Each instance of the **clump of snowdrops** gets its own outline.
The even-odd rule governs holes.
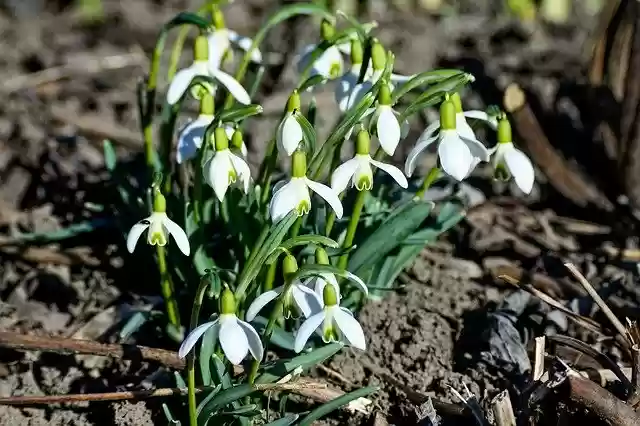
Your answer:
[[[502,112],[464,111],[459,93],[474,77],[456,69],[429,70],[408,76],[394,73],[394,55],[375,36],[375,23],[362,24],[315,4],[296,3],[279,9],[251,39],[227,28],[219,2],[208,2],[196,13],[181,13],[162,28],[147,77],[140,85],[138,95],[148,174],[134,183],[120,176],[111,144],[105,143],[106,159],[124,203],[118,210],[123,221],[137,220],[126,234],[127,249],[147,257],[155,251],[169,336],[180,342],[179,355],[187,360],[186,380],[177,374],[178,385],[188,387],[188,424],[307,424],[341,406],[375,391],[375,387],[357,390],[306,413],[290,413],[283,397],[277,414],[270,411],[264,385],[288,381],[347,346],[366,352],[368,340],[356,314],[364,303],[373,303],[394,289],[397,277],[427,243],[462,219],[464,207],[453,198],[437,205],[424,199],[425,192],[436,179],[465,180],[479,163],[491,162],[499,179],[513,177],[523,192],[531,192],[534,170],[528,158],[513,145],[508,118]],[[278,125],[268,134],[251,135],[254,146],[265,145],[265,155],[255,174],[247,160],[244,125],[262,113],[257,94],[268,60],[259,47],[270,29],[298,14],[318,23],[318,41],[295,56],[299,79],[285,105]],[[317,91],[333,91],[340,117],[324,141],[317,138],[316,127],[326,113],[315,105]],[[405,140],[411,119],[428,108],[439,108],[439,118],[424,130],[417,141]],[[160,91],[161,63],[169,31],[181,28],[171,52],[166,90]],[[425,177],[412,176],[425,151],[436,149],[439,163]],[[469,121],[497,131],[497,143],[492,149],[477,139]],[[401,170],[389,160],[401,143],[414,145]],[[197,106],[199,114],[177,129],[187,105]],[[277,362],[264,362],[267,348],[277,354]],[[187,43],[187,32],[195,28],[197,36]],[[178,65],[181,55],[190,58],[187,66]],[[278,171],[279,161],[289,164],[287,171]],[[352,153],[345,161],[343,149]]]

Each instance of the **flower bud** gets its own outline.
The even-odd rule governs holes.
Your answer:
[[[305,151],[297,150],[292,154],[292,177],[297,178],[302,178],[306,176],[307,164]]]
[[[315,253],[315,255],[316,263],[320,265],[330,265],[330,263],[328,255],[326,251],[321,247],[317,247]]]
[[[333,38],[335,34],[335,27],[328,20],[324,19],[323,18],[321,25],[320,31],[322,39],[325,40],[329,40]]]
[[[216,151],[222,151],[228,149],[229,144],[225,129],[222,127],[217,127],[214,131],[214,135],[215,147]]]
[[[386,53],[384,48],[380,42],[376,40],[374,40],[372,45],[371,56],[374,71],[379,71],[384,69],[386,62]]]
[[[220,9],[220,8],[214,5],[213,7],[212,5],[212,21],[213,25],[216,30],[224,29],[225,27],[225,22],[224,15]]]
[[[286,109],[287,112],[293,112],[299,110],[301,106],[301,103],[300,96],[297,90],[294,90],[288,99]]]
[[[447,97],[443,102],[440,107],[440,126],[441,130],[456,130],[456,114],[455,109],[456,109],[454,101],[451,98]]]
[[[198,35],[195,40],[194,45],[194,61],[208,61],[208,41],[206,35]]]
[[[361,129],[358,133],[356,139],[356,155],[370,155],[370,136],[367,130]]]
[[[323,297],[324,305],[327,306],[333,306],[338,304],[338,297],[336,293],[336,291],[333,285],[325,285],[324,289],[323,290]]]
[[[511,143],[513,139],[512,138],[512,131],[509,120],[506,115],[502,115],[499,119],[498,123],[497,134],[497,139],[498,143]]]
[[[166,211],[166,200],[162,193],[160,191],[156,190],[154,196],[153,207],[153,211],[156,213],[165,213]]]
[[[283,266],[282,264],[283,272],[283,276],[285,280],[289,280],[298,270],[298,265],[296,260],[294,256],[288,253],[283,260]]]
[[[363,48],[360,40],[356,38],[351,41],[351,46],[350,57],[352,65],[362,64],[364,55]]]
[[[236,302],[235,297],[232,291],[226,286],[222,293],[220,300],[220,313],[223,315],[236,314]]]
[[[213,116],[215,109],[215,102],[213,96],[207,91],[203,91],[201,95],[200,102],[200,115],[204,115]]]

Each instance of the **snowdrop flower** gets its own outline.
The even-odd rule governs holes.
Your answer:
[[[201,35],[196,38],[194,48],[194,62],[188,67],[179,71],[174,77],[170,84],[167,94],[167,102],[170,104],[175,104],[181,99],[195,77],[200,76],[210,77],[221,84],[241,103],[247,105],[251,102],[248,94],[241,84],[230,75],[217,68],[212,67],[209,62],[208,43],[206,36]]]
[[[292,176],[290,180],[278,188],[274,193],[271,200],[269,208],[271,217],[273,222],[277,222],[286,216],[290,211],[294,210],[301,216],[308,213],[311,207],[310,189],[326,201],[334,211],[339,220],[343,214],[343,208],[340,200],[337,194],[330,188],[318,182],[311,180],[306,177],[306,156],[304,152],[297,150],[292,154]]]
[[[328,80],[332,80],[337,78],[343,74],[344,70],[344,64],[343,51],[347,53],[350,49],[350,43],[345,43],[342,45],[333,45],[328,48],[317,58],[310,64],[312,54],[318,45],[312,44],[305,46],[297,57],[297,69],[300,74],[304,73],[310,65],[310,73],[309,77],[319,75]],[[335,34],[335,28],[327,20],[323,20],[321,26],[321,36],[324,41],[332,39]]]
[[[203,164],[203,172],[205,180],[213,189],[219,200],[222,201],[230,185],[239,181],[245,193],[248,193],[251,179],[249,166],[244,159],[236,155],[230,151],[228,139],[225,128],[216,128],[214,133],[215,153]]]
[[[246,316],[247,321],[252,321],[261,310],[269,303],[282,294],[283,300],[283,310],[285,318],[298,318],[302,314],[306,318],[322,309],[322,305],[316,294],[313,290],[306,286],[299,280],[290,281],[290,277],[296,273],[299,268],[295,259],[292,255],[287,255],[283,261],[283,273],[285,281],[284,285],[274,289],[265,292],[260,295],[252,302],[247,311]]]
[[[295,150],[299,148],[300,143],[303,139],[303,133],[302,128],[298,121],[297,117],[300,113],[300,97],[297,91],[294,90],[290,96],[287,103],[287,111],[277,129],[276,136],[277,147],[282,152],[286,153],[286,155],[291,156]]]
[[[153,207],[153,213],[148,217],[133,225],[127,237],[127,248],[130,253],[133,253],[137,243],[144,231],[148,229],[148,234],[147,241],[149,245],[166,246],[170,234],[174,239],[178,247],[184,254],[188,256],[190,252],[190,246],[188,238],[184,230],[167,216],[166,211],[166,201],[164,196],[156,189],[155,193]]]
[[[391,92],[387,84],[382,84],[378,93],[378,105],[375,110],[374,117],[376,132],[382,149],[389,155],[393,155],[400,141],[402,133],[402,129],[395,112],[391,105]]]
[[[231,53],[231,49],[232,45],[236,46],[247,53],[250,49],[254,41],[250,38],[241,36],[233,30],[226,28],[222,11],[218,8],[215,8],[212,13],[213,29],[207,36],[209,49],[209,63],[212,68],[220,69],[224,58],[227,53]],[[259,49],[257,48],[251,51],[250,60],[256,63],[262,63],[262,55]]]
[[[295,337],[294,348],[297,353],[301,352],[309,339],[314,332],[318,333],[322,338],[325,343],[338,341],[362,350],[366,350],[366,343],[364,333],[362,327],[349,310],[345,308],[340,307],[338,303],[338,294],[333,286],[327,284],[323,290],[323,309],[319,312],[312,315],[301,325]]]
[[[323,273],[319,276],[310,278],[304,282],[304,285],[314,291],[316,296],[321,300],[324,293],[324,287],[328,285],[333,286],[339,302],[341,298],[339,285],[334,274],[330,273]],[[331,265],[326,251],[321,247],[317,247],[315,254],[316,264],[321,265]],[[368,288],[363,281],[348,281],[356,284],[359,290],[368,296]]]
[[[343,113],[347,111],[349,104],[349,99],[353,90],[357,84],[363,63],[363,58],[364,54],[362,46],[358,39],[354,39],[351,43],[350,56],[351,54],[351,68],[338,79],[336,86],[335,93],[334,93],[336,102],[341,112]]]
[[[492,150],[493,154],[492,163],[494,167],[496,177],[502,179],[508,179],[512,175],[516,184],[525,194],[529,194],[533,187],[535,176],[533,165],[529,158],[520,150],[515,147],[512,141],[512,135],[510,123],[505,114],[498,120],[498,145]]]
[[[370,138],[368,132],[363,129],[358,132],[356,143],[356,155],[351,159],[336,168],[331,177],[331,186],[334,191],[339,194],[343,192],[351,181],[351,187],[355,186],[358,191],[367,191],[372,189],[373,179],[372,165],[384,171],[388,174],[403,188],[407,188],[408,184],[407,180],[400,169],[392,165],[380,162],[371,158],[370,153]]]
[[[248,323],[239,319],[236,315],[236,307],[235,298],[229,288],[225,288],[220,298],[220,315],[212,321],[200,325],[190,332],[181,345],[178,353],[180,358],[184,358],[194,347],[199,339],[206,333],[208,338],[219,341],[223,353],[232,364],[240,365],[249,352],[254,359],[259,361],[263,358],[264,350],[259,335],[253,327]]]
[[[440,122],[428,126],[419,138],[416,144],[408,156],[405,166],[405,172],[408,177],[412,175],[416,167],[417,160],[420,154],[436,141],[438,145],[438,155],[443,171],[460,182],[468,176],[479,162],[489,160],[489,152],[481,142],[476,139],[472,132],[464,128],[461,130],[457,128],[456,108],[452,98],[447,98],[440,107]]]

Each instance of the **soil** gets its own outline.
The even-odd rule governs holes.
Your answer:
[[[572,260],[597,284],[614,282],[615,312],[636,313],[638,292],[630,289],[636,277],[626,264],[608,262],[605,247],[632,248],[637,246],[625,208],[608,213],[577,207],[558,194],[542,175],[533,195],[523,200],[511,186],[493,182],[485,169],[469,181],[488,201],[469,211],[468,218],[429,249],[401,277],[403,289],[380,302],[368,303],[360,315],[370,346],[365,354],[345,350],[326,364],[343,378],[328,377],[344,390],[377,382],[383,388],[375,397],[375,412],[394,424],[416,424],[418,408],[402,390],[382,379],[381,372],[392,376],[408,388],[443,401],[458,402],[450,389],[463,390],[465,386],[484,403],[515,379],[481,357],[478,348],[465,343],[476,319],[492,313],[512,290],[495,278],[500,266],[540,274],[560,299],[586,303],[580,290],[568,280],[560,262]],[[11,19],[8,10],[0,13],[0,91],[0,226],[7,241],[23,233],[57,230],[80,221],[105,219],[102,207],[110,204],[100,143],[106,137],[116,142],[119,156],[135,168],[141,159],[135,98],[136,82],[142,77],[160,25],[176,13],[194,6],[181,0],[134,0],[126,2],[106,2],[106,19],[103,23],[81,24],[68,2],[51,2],[40,15]],[[552,130],[557,147],[572,158],[571,144],[563,144],[562,134],[585,138],[575,100],[565,95],[557,105],[564,86],[583,77],[579,50],[595,20],[582,16],[562,28],[541,26],[532,31],[494,14],[495,2],[457,2],[458,13],[437,17],[393,9],[373,10],[370,17],[379,22],[381,40],[397,53],[397,71],[407,74],[438,66],[459,66],[478,77],[467,97],[469,109],[500,103],[504,83],[516,80],[531,94],[545,130]],[[0,329],[93,339],[105,342],[119,341],[124,318],[149,311],[159,301],[155,281],[140,274],[142,257],[126,256],[112,220],[108,219],[94,231],[57,242],[39,242],[13,250],[0,246]],[[172,386],[172,373],[145,363],[119,362],[94,356],[68,356],[4,350],[0,352],[0,396],[57,394],[137,389],[143,386]],[[166,424],[160,401],[20,409],[0,405],[0,425],[139,425]],[[294,81],[291,54],[314,36],[306,20],[294,20],[268,36],[264,50],[278,54],[286,65],[273,67],[258,97],[266,113],[248,126],[250,158],[256,164],[264,149],[260,135],[273,128]],[[227,25],[243,34],[251,34],[275,6],[275,2],[245,1],[228,6]],[[176,350],[175,344],[164,337],[159,322],[151,321],[125,341]],[[327,422],[335,424],[369,424],[371,418],[335,414]],[[584,173],[601,186],[610,170],[596,172],[579,160]],[[319,108],[332,102],[331,92],[317,95]],[[615,349],[598,340],[601,349],[618,359]],[[400,161],[410,148],[408,143],[395,157]],[[545,317],[549,310],[536,305],[534,312]],[[320,118],[323,124],[336,119],[328,113]],[[561,330],[579,336],[572,325]],[[579,222],[558,216],[573,216],[590,223]],[[549,327],[548,318],[537,327]],[[593,312],[590,304],[580,312]]]

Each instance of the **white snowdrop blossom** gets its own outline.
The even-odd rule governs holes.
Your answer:
[[[248,53],[253,43],[251,38],[241,36],[236,32],[226,28],[223,12],[217,7],[212,11],[212,18],[213,28],[207,36],[209,48],[209,61],[212,67],[217,69],[221,68],[222,62],[227,52],[231,52],[231,47],[235,46]],[[250,60],[256,63],[262,63],[262,55],[259,49],[257,48],[251,51]]]
[[[179,348],[178,354],[180,358],[184,358],[195,346],[198,340],[202,337],[219,342],[225,356],[233,365],[240,365],[249,352],[253,358],[260,361],[265,353],[259,336],[253,326],[237,317],[235,311],[235,300],[232,292],[226,287],[221,297],[221,313],[213,320],[197,327],[189,333]]]
[[[178,102],[182,97],[194,78],[201,76],[209,77],[215,80],[224,86],[235,99],[242,104],[247,105],[251,103],[250,97],[242,85],[233,77],[218,68],[212,67],[209,61],[208,42],[206,37],[201,35],[196,38],[194,50],[194,61],[190,66],[181,70],[175,75],[170,84],[167,93],[167,102],[172,105]]]
[[[310,66],[309,77],[319,75],[328,80],[334,80],[341,76],[344,72],[345,67],[343,54],[338,46],[332,46],[328,48],[318,57],[312,62],[312,55],[318,44],[311,44],[304,47],[297,57],[297,69],[300,74],[304,73]]]
[[[532,190],[535,178],[535,172],[531,160],[520,150],[515,147],[512,141],[512,135],[510,123],[504,115],[498,122],[498,143],[496,147],[492,149],[493,156],[492,161],[495,171],[495,175],[499,178],[508,179],[511,175],[519,189],[526,194],[529,194]]]
[[[148,229],[148,234],[147,241],[149,245],[153,245],[164,246],[168,243],[169,235],[173,237],[179,249],[187,256],[190,254],[190,246],[188,238],[184,230],[167,216],[166,211],[166,201],[163,195],[158,191],[156,191],[154,201],[154,210],[151,215],[135,224],[128,233],[126,245],[129,252],[133,253],[139,239],[144,231]]]
[[[311,335],[315,332],[320,335],[325,343],[336,341],[362,350],[366,350],[366,341],[362,327],[349,310],[338,305],[339,300],[337,293],[332,285],[325,285],[323,291],[323,306],[322,310],[312,315],[303,322],[296,334],[294,344],[294,348],[297,353],[301,352],[304,348]]]
[[[287,156],[291,156],[295,150],[299,147],[300,143],[303,139],[303,131],[297,117],[299,113],[300,105],[300,97],[297,91],[294,90],[290,96],[287,103],[287,111],[279,125],[276,132],[276,140],[277,146],[280,152],[284,152]]]
[[[443,171],[460,182],[468,176],[479,162],[489,160],[489,152],[483,144],[474,137],[472,129],[465,127],[458,129],[457,124],[459,120],[456,114],[456,108],[454,103],[450,98],[442,103],[440,110],[440,120],[428,126],[419,138],[415,146],[408,155],[405,165],[405,173],[410,177],[415,169],[419,155],[431,145],[437,142],[438,157]]]
[[[378,94],[378,105],[375,110],[374,117],[376,132],[381,147],[390,157],[394,154],[402,136],[402,127],[391,105],[391,92],[388,85],[383,83]]]
[[[269,208],[271,218],[274,223],[282,219],[290,212],[295,210],[299,216],[306,214],[310,211],[311,206],[310,189],[326,201],[334,211],[339,220],[343,214],[343,208],[340,200],[337,194],[329,187],[306,177],[306,157],[304,152],[297,150],[292,154],[292,177],[288,182],[274,187],[274,193],[271,200]]]
[[[359,131],[356,140],[356,155],[351,159],[336,168],[331,177],[331,187],[335,192],[339,194],[346,190],[350,182],[352,187],[355,186],[358,191],[371,190],[373,183],[373,175],[372,166],[376,167],[384,171],[392,177],[401,187],[408,188],[408,182],[402,171],[395,166],[374,160],[370,155],[370,138],[368,132],[364,129]]]
[[[203,164],[203,173],[206,183],[212,187],[219,200],[222,201],[230,185],[234,184],[238,182],[245,193],[249,193],[249,188],[251,181],[250,168],[244,159],[231,152],[229,146],[227,133],[224,128],[217,128],[215,131],[215,153]]]

